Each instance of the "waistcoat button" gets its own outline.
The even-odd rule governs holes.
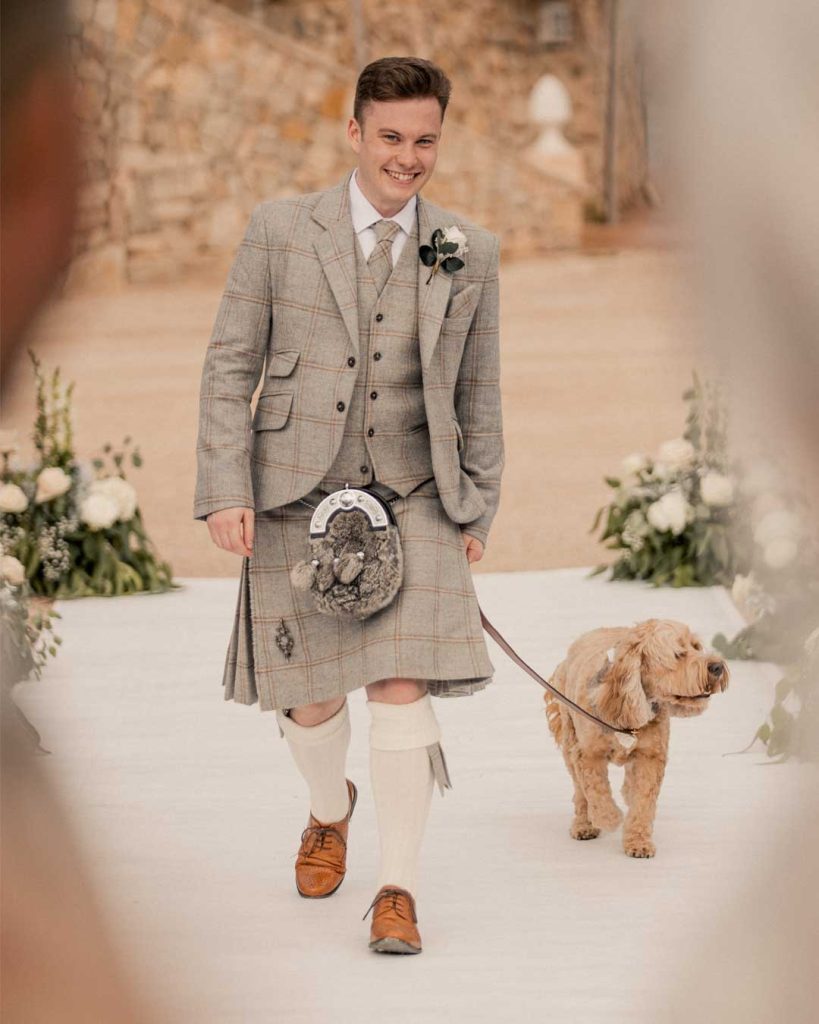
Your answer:
[[[375,319],[377,322],[381,322],[384,318],[383,314],[379,312],[380,313],[376,314]]]
[[[350,357],[348,358],[347,363],[349,367],[354,367],[356,362],[355,357]]]
[[[370,394],[370,398],[374,401],[377,397],[377,391],[372,391]]]
[[[377,351],[378,352],[375,352],[373,356],[374,360],[378,361],[381,357],[381,353]]]
[[[375,434],[374,427],[373,429],[372,427],[368,429],[367,434],[370,438],[371,437]]]
[[[340,412],[344,411],[345,407],[345,403],[343,401],[339,401],[337,404],[337,410]]]
[[[360,466],[360,470],[362,474],[366,474],[368,471],[368,466],[364,464]]]

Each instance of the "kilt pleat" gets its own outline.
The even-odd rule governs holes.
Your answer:
[[[464,549],[460,527],[449,519],[440,501],[433,479],[393,504],[404,550],[404,583],[391,604],[363,621],[344,620],[318,612],[309,593],[293,589],[290,579],[291,566],[307,556],[311,509],[299,502],[256,514],[253,555],[243,561],[235,618],[223,675],[224,697],[245,704],[259,703],[261,710],[292,707],[335,698],[380,679],[397,677],[424,679],[432,696],[457,696],[475,693],[490,681],[494,671],[485,642],[471,570]],[[283,633],[293,639],[289,658],[276,639]]]

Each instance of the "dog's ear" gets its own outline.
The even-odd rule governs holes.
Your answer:
[[[621,728],[638,729],[647,724],[653,717],[651,708],[643,688],[641,677],[641,652],[639,646],[631,644],[616,649],[614,659],[601,676],[599,687],[595,695],[595,702],[601,717],[612,724]]]

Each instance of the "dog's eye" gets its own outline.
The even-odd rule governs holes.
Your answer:
[[[676,653],[675,651],[675,656],[678,660],[684,658],[686,652],[684,651],[677,651]]]
[[[694,649],[698,651],[704,650],[703,649],[702,645],[699,641],[695,641],[693,644]]]

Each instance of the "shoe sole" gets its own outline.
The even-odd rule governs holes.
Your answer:
[[[331,896],[338,891],[346,876],[346,869],[338,883],[333,889],[326,893],[320,894],[308,894],[299,889],[298,884],[296,884],[296,891],[302,898],[309,899],[323,899]],[[351,782],[353,791],[351,800],[351,804],[348,816],[348,821],[351,821],[354,810],[356,805],[358,792],[355,784]]]
[[[368,943],[370,950],[380,953],[395,954],[417,954],[422,952],[421,947],[416,947],[396,937],[385,937]]]

